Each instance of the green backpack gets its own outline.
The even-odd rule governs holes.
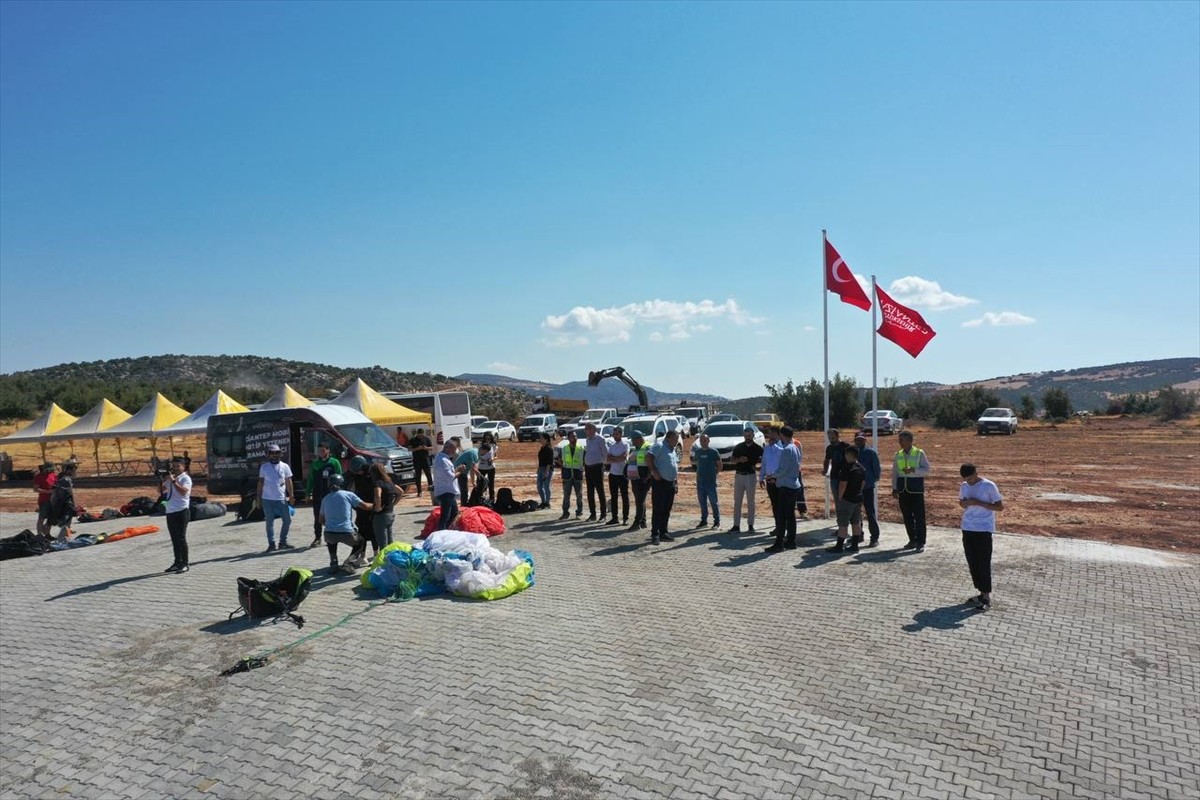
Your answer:
[[[269,582],[263,582],[253,579],[238,577],[237,582],[239,609],[230,613],[229,620],[239,613],[244,613],[250,618],[264,618],[273,617],[275,622],[286,618],[301,628],[305,625],[303,616],[292,613],[309,594],[313,572],[309,570],[290,566],[279,578]]]

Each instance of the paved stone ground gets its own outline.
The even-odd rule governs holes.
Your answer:
[[[884,546],[852,558],[827,556],[824,523],[808,523],[798,551],[766,557],[762,538],[698,532],[653,549],[641,537],[541,513],[521,516],[496,545],[529,549],[536,557],[537,586],[494,604],[439,598],[378,606],[250,673],[217,677],[242,656],[290,643],[369,605],[348,580],[322,577],[302,608],[307,627],[226,621],[237,575],[272,578],[288,563],[324,567],[324,550],[261,556],[262,524],[194,523],[190,531],[194,569],[185,576],[161,575],[171,553],[166,533],[0,565],[0,798],[294,798],[300,796],[374,798],[1004,797],[1196,797],[1200,792],[1200,558],[1069,540],[997,536],[996,605],[990,613],[971,612],[961,601],[972,594],[956,530],[933,530],[926,554],[900,555],[901,530],[885,525]],[[0,516],[3,536],[32,525],[32,515]],[[413,533],[420,509],[398,515],[397,530]],[[308,541],[307,509],[300,511],[296,542]]]

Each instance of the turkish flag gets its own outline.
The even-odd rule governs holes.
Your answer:
[[[843,302],[856,306],[864,310],[869,310],[871,306],[871,301],[840,255],[826,238],[825,243],[825,283],[828,290],[838,295]]]
[[[917,357],[936,334],[919,313],[892,300],[877,284],[875,288],[882,318],[878,333],[885,338],[895,343],[913,357]]]

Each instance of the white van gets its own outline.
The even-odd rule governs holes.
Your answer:
[[[518,427],[518,441],[538,441],[543,433],[548,434],[552,437],[555,435],[558,423],[556,414],[534,414],[526,417]]]

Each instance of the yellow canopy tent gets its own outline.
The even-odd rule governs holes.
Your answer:
[[[83,439],[91,439],[94,443],[94,452],[99,472],[99,445],[98,434],[130,419],[132,415],[107,399],[103,399],[73,423],[55,433],[45,436],[46,441],[72,441]],[[121,444],[118,439],[118,450]]]
[[[93,439],[113,438],[118,440],[118,446],[121,438],[149,438],[155,459],[157,457],[156,444],[158,436],[167,428],[188,416],[189,412],[175,404],[160,393],[156,393],[154,397],[137,412],[123,422],[93,434]],[[96,446],[98,457],[98,440]]]
[[[383,396],[359,378],[354,383],[329,403],[349,407],[359,411],[378,425],[424,424],[432,424],[431,415],[412,410]]]
[[[237,401],[219,389],[203,404],[189,415],[169,427],[162,432],[169,436],[175,436],[206,435],[209,417],[217,414],[245,412],[251,410]]]
[[[54,402],[46,411],[29,425],[22,429],[6,436],[0,441],[13,442],[37,442],[41,450],[42,462],[46,461],[46,437],[68,427],[79,419],[65,411]]]
[[[296,391],[285,382],[272,397],[259,406],[259,410],[273,409],[307,407],[313,405],[311,401]]]

